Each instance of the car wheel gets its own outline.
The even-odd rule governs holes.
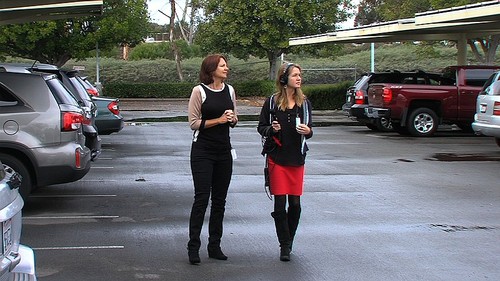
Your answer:
[[[438,125],[438,119],[436,113],[432,110],[428,108],[418,108],[413,110],[410,115],[408,121],[407,127],[410,134],[414,136],[421,137],[427,137],[433,135],[437,129]]]
[[[393,131],[392,120],[389,118],[381,117],[383,118],[380,118],[376,119],[376,123],[375,123],[378,130],[384,132],[388,132]]]
[[[32,190],[32,181],[31,176],[28,170],[24,164],[19,160],[11,155],[7,154],[0,153],[0,158],[6,170],[10,169],[17,173],[21,175],[22,179],[21,188],[20,186],[19,192],[24,200],[27,199]]]
[[[497,144],[500,148],[500,138],[495,138],[496,145]]]

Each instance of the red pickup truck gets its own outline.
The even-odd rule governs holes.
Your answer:
[[[401,134],[410,134],[414,136],[430,136],[434,134],[440,124],[455,124],[463,129],[470,130],[474,118],[477,95],[485,82],[492,73],[500,68],[499,66],[466,66],[450,66],[444,69],[439,83],[429,85],[407,84],[381,83],[371,84],[368,89],[368,100],[369,106],[365,109],[367,118],[390,118],[395,131]]]

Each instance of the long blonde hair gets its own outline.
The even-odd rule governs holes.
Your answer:
[[[280,111],[284,111],[288,106],[287,95],[286,93],[288,77],[290,72],[294,67],[299,69],[302,73],[302,70],[300,66],[296,64],[291,63],[281,64],[277,74],[276,85],[277,91],[275,94],[275,103]],[[302,92],[301,88],[295,88],[294,97],[295,102],[297,106],[301,107],[303,104],[306,97]]]

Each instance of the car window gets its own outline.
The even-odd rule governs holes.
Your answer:
[[[482,87],[484,85],[488,78],[484,78],[489,76],[496,70],[490,69],[466,69],[465,74],[465,84],[469,86],[480,86]]]
[[[369,78],[371,77],[370,76],[366,75],[366,74],[362,76],[354,83],[354,87],[359,87],[361,85],[365,84],[367,80],[371,79]]]
[[[88,94],[87,91],[83,85],[79,82],[77,77],[73,76],[72,77],[68,77],[70,82],[77,91],[79,96],[81,97],[81,99],[87,102],[91,102],[91,98]]]
[[[46,81],[54,97],[59,104],[69,104],[79,106],[78,102],[77,101],[72,95],[67,88],[63,85],[61,81],[55,77],[51,79],[49,79]]]
[[[18,104],[18,100],[10,93],[9,93],[7,89],[6,90],[2,84],[0,84],[0,107],[5,106],[14,106]]]
[[[493,82],[489,88],[488,88],[489,90],[487,94],[489,95],[498,96],[500,95],[500,81],[496,80],[494,83]]]

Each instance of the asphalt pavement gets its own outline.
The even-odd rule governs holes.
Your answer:
[[[23,210],[23,228],[21,241],[35,251],[38,281],[116,280],[293,281],[323,281],[327,280],[366,281],[377,280],[404,281],[456,281],[497,280],[500,275],[500,224],[500,192],[498,178],[500,151],[492,139],[458,131],[441,131],[432,138],[401,136],[393,132],[375,132],[363,126],[327,126],[314,128],[314,136],[308,142],[304,194],[301,198],[302,215],[290,262],[280,262],[278,243],[271,214],[274,203],[265,195],[263,178],[264,158],[260,155],[261,145],[255,121],[242,121],[231,132],[231,142],[237,153],[226,208],[222,246],[229,260],[221,261],[208,258],[206,248],[208,236],[208,210],[202,234],[201,265],[189,265],[186,249],[189,215],[194,193],[189,160],[192,132],[186,122],[139,122],[129,121],[121,132],[103,136],[103,153],[85,177],[75,182],[39,188],[29,197]],[[462,156],[497,156],[496,160],[489,158],[442,160],[436,156],[444,154]],[[182,102],[170,105],[173,111],[185,112],[186,106]],[[171,112],[161,109],[161,116]],[[138,113],[149,112],[140,107]],[[124,110],[125,115],[134,111]]]

